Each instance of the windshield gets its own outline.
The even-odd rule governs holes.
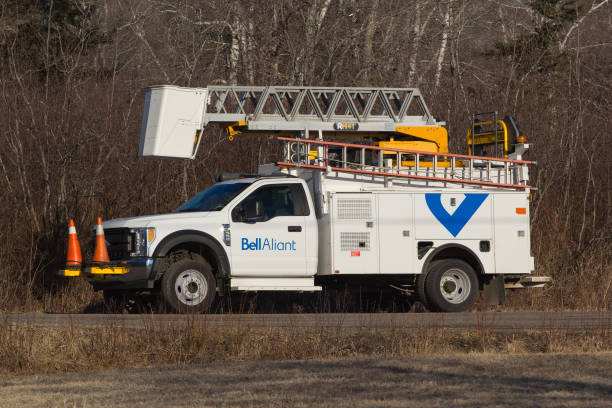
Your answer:
[[[218,211],[222,209],[235,197],[248,186],[252,183],[249,182],[237,182],[233,183],[226,183],[216,184],[198,194],[177,208],[174,212],[188,212],[211,211]]]

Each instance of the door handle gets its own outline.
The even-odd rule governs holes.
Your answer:
[[[288,226],[288,232],[300,232],[302,231],[302,227],[300,226]]]

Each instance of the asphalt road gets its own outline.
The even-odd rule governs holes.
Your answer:
[[[612,330],[612,311],[600,311],[598,312],[483,312],[461,313],[367,313],[283,314],[232,314],[186,315],[158,314],[152,315],[108,314],[57,314],[35,313],[10,313],[0,314],[0,324],[53,327],[58,326],[93,327],[107,325],[135,328],[157,326],[162,327],[184,324],[224,328],[309,328],[346,329],[409,329],[432,328],[508,330]]]

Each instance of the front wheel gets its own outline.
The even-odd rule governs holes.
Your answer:
[[[165,301],[173,310],[179,313],[200,313],[208,310],[212,304],[216,293],[216,282],[212,273],[212,269],[208,263],[204,261],[198,261],[190,259],[183,259],[171,265],[162,278],[162,293]]]
[[[457,259],[445,259],[437,263],[435,268],[431,269],[427,276],[425,284],[425,289],[428,301],[432,307],[441,312],[460,312],[469,309],[475,302],[478,296],[478,279],[476,274],[472,267],[464,261]]]

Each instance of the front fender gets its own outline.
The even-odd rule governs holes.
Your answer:
[[[153,254],[154,262],[151,276],[156,279],[159,277],[164,263],[158,261],[168,255],[172,249],[182,244],[191,243],[196,243],[204,246],[210,250],[215,258],[218,269],[218,275],[225,278],[230,277],[230,265],[227,253],[219,241],[210,235],[204,232],[196,230],[181,230],[170,234],[163,239],[156,247]]]

